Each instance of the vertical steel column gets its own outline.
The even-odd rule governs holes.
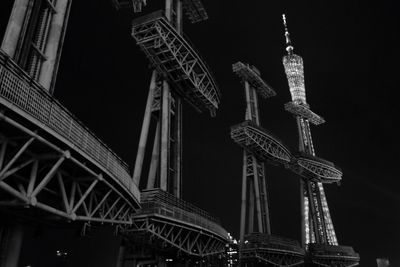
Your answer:
[[[160,115],[161,123],[161,142],[160,175],[160,188],[166,192],[168,188],[169,160],[169,152],[170,130],[170,90],[168,82],[165,80],[163,81],[162,96],[162,100],[161,117]]]
[[[243,153],[243,160],[242,181],[242,186],[241,205],[241,209],[240,230],[240,245],[242,246],[244,243],[244,238],[246,221],[246,217],[247,199],[247,163],[246,165],[247,157],[247,153],[245,150]]]
[[[181,198],[182,188],[181,190],[182,178],[182,123],[182,102],[181,98],[177,97],[175,103],[175,123],[174,132],[175,130],[174,136],[175,140],[174,145],[175,146],[174,153],[175,153],[174,158],[174,180],[173,182],[174,188],[173,192],[176,197]]]
[[[5,230],[10,232],[8,234],[5,240],[1,241],[6,243],[5,256],[2,263],[0,260],[0,266],[3,267],[18,267],[18,263],[23,240],[23,226],[19,223],[18,222],[10,226],[6,226],[4,227],[9,228]]]
[[[157,171],[159,165],[160,147],[160,122],[158,121],[157,123],[155,137],[154,141],[152,154],[149,172],[147,184],[147,189],[151,189],[155,187],[156,185],[155,183]]]
[[[139,186],[140,181],[143,164],[143,159],[144,159],[149,129],[151,117],[153,100],[154,100],[154,95],[156,84],[156,80],[157,74],[155,70],[153,70],[147,101],[145,111],[144,117],[141,130],[140,138],[135,164],[133,178],[134,182]]]
[[[15,0],[11,15],[8,24],[3,41],[2,42],[1,49],[5,52],[11,57],[14,58],[17,48],[24,22],[27,9],[28,8],[29,0]]]
[[[252,233],[254,228],[254,181],[252,176],[249,180],[249,203],[248,222],[248,233]]]
[[[52,92],[56,77],[58,68],[59,61],[61,53],[66,30],[68,21],[69,13],[71,5],[72,0],[57,0],[55,7],[56,12],[53,16],[51,21],[49,34],[46,43],[45,53],[46,58],[41,67],[39,78],[39,83],[48,91]]]
[[[259,179],[258,168],[258,164],[257,160],[253,155],[252,158],[253,175],[254,185],[254,191],[255,195],[256,211],[258,227],[258,231],[263,234],[264,230],[262,216],[261,208],[260,195]]]

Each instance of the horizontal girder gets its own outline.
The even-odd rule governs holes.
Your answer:
[[[282,143],[282,142],[264,129],[250,121],[246,121],[231,128],[231,137],[234,141],[247,150],[252,153],[258,158],[263,161],[268,160],[273,162],[284,163],[289,163],[292,157],[290,152]]]
[[[199,111],[204,111],[208,110],[214,116],[220,102],[220,93],[215,81],[208,67],[186,38],[179,34],[174,27],[172,27],[161,11],[158,11],[137,19],[133,23],[132,35],[138,44],[151,62],[158,71],[168,77],[170,82],[172,82],[173,88],[193,106]]]
[[[239,76],[242,80],[246,81],[256,90],[258,94],[265,98],[271,97],[276,95],[276,92],[260,77],[260,73],[259,72],[254,66],[250,66],[245,64],[241,62],[238,62],[232,65],[233,71],[235,74]]]
[[[111,180],[110,182],[117,184],[119,188],[127,193],[133,202],[139,203],[140,199],[140,193],[137,186],[133,181],[129,173],[127,165],[70,112],[49,94],[48,94],[44,88],[33,80],[10,58],[0,49],[0,106],[6,109],[14,116],[20,116],[18,120],[31,123],[34,129],[41,129],[70,149],[78,153],[92,164],[96,165],[104,174],[104,179]]]
[[[297,116],[299,116],[307,120],[315,125],[318,125],[324,123],[325,121],[322,117],[316,114],[309,109],[308,105],[303,104],[301,105],[297,104],[293,102],[287,102],[284,107],[287,111]]]
[[[118,188],[118,184],[112,182],[106,178],[106,173],[101,171],[94,165],[83,162],[81,156],[72,150],[64,150],[56,144],[49,141],[37,133],[30,130],[1,113],[0,123],[0,208],[9,209],[17,213],[22,212],[24,217],[31,217],[43,220],[59,220],[107,223],[122,225],[132,224],[131,216],[139,206],[137,202]]]

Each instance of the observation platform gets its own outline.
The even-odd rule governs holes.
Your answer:
[[[254,266],[260,266],[257,264],[261,262],[268,266],[299,266],[304,264],[305,251],[300,245],[298,241],[282,237],[258,233],[253,233],[245,236],[245,243],[241,249],[241,260],[249,264],[253,263]]]
[[[236,143],[241,146],[248,151],[252,153],[259,159],[263,161],[267,160],[274,163],[287,164],[292,160],[292,156],[289,150],[279,139],[263,128],[257,125],[253,122],[249,120],[231,127],[231,137],[234,141]]]
[[[312,181],[326,183],[330,183],[339,182],[342,178],[342,173],[340,169],[333,164],[333,163],[317,157],[303,153],[300,153],[294,157],[290,169],[296,173],[297,173],[303,177],[307,180]]]
[[[358,253],[356,253],[352,247],[348,246],[337,246],[333,245],[310,243],[308,249],[308,256],[313,266],[336,266],[345,267],[358,266],[360,258]]]
[[[118,224],[132,224],[131,216],[140,206],[140,193],[137,186],[133,181],[126,164],[81,122],[23,70],[0,49],[0,206],[4,209],[11,209],[22,212],[25,217],[39,215],[39,219],[56,218],[63,218],[72,221],[76,220]],[[22,207],[34,207],[37,209],[26,209]]]
[[[164,15],[164,11],[158,11],[139,18],[133,21],[132,36],[148,58],[157,71],[167,77],[172,84],[175,91],[185,99],[200,112],[209,111],[213,117],[219,105],[220,101],[220,93],[218,87],[212,74],[205,62],[191,44],[188,39],[177,32]]]
[[[247,81],[253,88],[255,88],[259,95],[260,95],[264,98],[266,98],[271,97],[276,95],[276,92],[260,77],[260,73],[258,69],[253,66],[247,65],[241,62],[236,63],[232,65],[233,72],[237,75],[243,80]]]
[[[220,224],[219,220],[203,210],[160,189],[142,190],[141,203],[142,209],[137,212],[133,217],[134,227],[127,231],[126,234],[135,234],[138,232],[144,232],[161,240],[172,248],[174,248],[191,256],[197,256],[201,257],[214,255],[225,252],[225,246],[229,241],[228,233]]]
[[[293,102],[289,102],[285,104],[285,110],[293,114],[301,117],[306,119],[310,122],[315,125],[319,125],[324,123],[325,121],[322,117],[316,114],[310,110],[308,105],[300,105]]]

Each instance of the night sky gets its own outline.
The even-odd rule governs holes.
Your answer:
[[[398,108],[398,59],[397,49],[398,16],[394,1],[378,1],[373,5],[367,5],[365,1],[270,1],[204,0],[210,20],[192,25],[186,19],[184,30],[213,71],[222,93],[221,105],[215,118],[195,112],[189,105],[184,105],[184,124],[183,129],[184,155],[183,198],[221,218],[223,226],[237,239],[239,234],[240,200],[242,165],[242,151],[230,138],[230,126],[243,121],[245,112],[244,89],[231,70],[231,65],[237,61],[249,62],[257,67],[265,81],[275,89],[277,96],[260,103],[262,126],[271,131],[293,149],[298,145],[296,122],[291,115],[284,111],[283,105],[291,99],[281,58],[285,54],[284,35],[281,14],[286,13],[295,52],[303,57],[304,63],[307,100],[312,110],[326,119],[327,123],[311,128],[317,156],[333,162],[344,171],[343,180],[340,186],[334,184],[325,186],[328,201],[339,244],[352,246],[361,256],[361,267],[376,266],[375,257],[388,257],[393,266],[400,266],[400,183],[397,175],[399,131],[395,123],[395,104]],[[108,0],[73,1],[55,93],[56,97],[132,167],[134,163],[151,74],[147,60],[130,35],[132,18],[140,15],[114,10]],[[273,234],[300,239],[300,225],[299,178],[287,170],[267,165],[266,169],[270,203]],[[101,242],[75,239],[62,239],[70,233],[66,230],[58,234],[59,238],[54,244],[63,244],[68,251],[81,251],[89,245],[97,251]],[[3,34],[12,1],[7,0],[1,8],[1,34]],[[150,0],[143,14],[162,8],[163,1]],[[35,240],[45,245],[53,230],[42,229],[43,233]],[[106,232],[102,240],[110,240],[117,241]],[[109,259],[116,256],[116,250],[111,248]],[[24,248],[35,245],[28,239]],[[82,263],[73,266],[90,266]]]

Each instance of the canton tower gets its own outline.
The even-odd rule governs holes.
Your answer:
[[[323,183],[340,182],[343,173],[332,163],[317,157],[316,156],[310,129],[310,123],[317,125],[324,123],[324,119],[310,110],[310,106],[306,103],[306,94],[305,90],[303,61],[302,57],[293,53],[294,48],[291,41],[287,26],[285,14],[283,16],[283,21],[285,29],[286,47],[287,54],[283,58],[283,63],[288,81],[292,101],[284,105],[285,109],[294,115],[297,123],[299,140],[299,152],[294,163],[292,164],[291,169],[302,177],[300,183],[302,231],[302,244],[307,250],[309,263],[315,266],[353,266],[358,265],[359,257],[351,247],[339,246],[329,210],[324,190]]]

